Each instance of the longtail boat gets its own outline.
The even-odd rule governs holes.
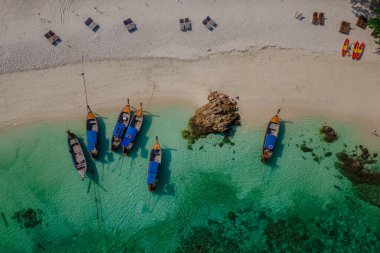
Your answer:
[[[342,47],[341,53],[342,51],[342,56],[345,57],[348,51],[349,44],[349,40],[347,37]]]
[[[148,172],[147,181],[148,187],[148,191],[150,192],[155,190],[158,180],[158,175],[159,167],[161,163],[162,154],[160,145],[158,139],[157,135],[155,143],[152,148],[150,154]]]
[[[75,167],[77,171],[83,180],[85,177],[86,172],[87,168],[87,164],[84,153],[82,149],[78,139],[77,136],[69,131],[67,131],[67,139],[70,155],[71,153],[72,160]]]
[[[276,115],[273,116],[268,124],[265,135],[262,150],[262,156],[261,161],[265,163],[269,161],[272,156],[273,155],[277,139],[279,134],[280,126],[279,121],[279,117],[278,115],[280,111],[280,109],[279,109]]]
[[[131,150],[134,144],[137,135],[141,128],[143,121],[143,112],[142,103],[140,103],[140,107],[137,111],[132,117],[123,140],[122,141],[123,153],[126,154]]]
[[[88,107],[88,111],[86,123],[86,127],[87,133],[86,131],[87,143],[87,148],[93,158],[95,159],[97,158],[99,154],[98,145],[98,131],[99,133],[98,123],[94,114],[91,110],[89,106]]]
[[[120,113],[116,124],[113,132],[111,144],[111,148],[113,151],[117,151],[124,136],[127,128],[130,122],[131,116],[131,111],[129,102],[129,98],[127,104],[127,106],[126,104]]]

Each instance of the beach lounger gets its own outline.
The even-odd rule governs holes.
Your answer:
[[[184,32],[190,31],[192,30],[191,21],[190,22],[189,18],[184,18],[186,19],[181,19],[179,20],[180,24],[180,30]]]
[[[297,11],[295,14],[295,18],[301,21],[302,21],[303,17],[303,14]]]
[[[179,20],[180,24],[180,30],[184,32],[186,32],[185,26],[184,19],[181,19]]]
[[[366,29],[368,19],[362,15],[358,18],[357,24],[356,22],[356,26],[357,26],[363,29]]]
[[[209,31],[213,31],[218,25],[216,24],[214,20],[212,20],[208,15],[202,22],[206,27]]]
[[[324,21],[325,19],[324,14],[322,11],[320,14],[319,12],[318,21],[319,25],[325,26],[324,25]]]
[[[341,24],[339,31],[341,33],[348,35],[350,32],[350,23],[346,22],[347,21],[342,21]]]
[[[59,36],[54,33],[54,32],[50,30],[49,32],[44,35],[47,40],[48,38],[48,40],[52,45],[56,46],[62,41]]]
[[[213,19],[211,19],[208,15],[206,19],[206,21],[207,19],[209,23],[215,28],[218,26]]]
[[[89,17],[84,23],[85,23],[85,25],[89,27],[93,32],[97,32],[100,28],[100,27],[93,19]]]
[[[313,14],[311,23],[315,25],[318,25],[318,14],[319,13],[315,12]]]
[[[123,22],[129,32],[132,33],[136,31],[137,31],[137,27],[135,23],[130,19],[132,18],[129,18],[123,21]]]
[[[192,31],[192,27],[191,22],[189,19],[190,18],[185,18],[184,23],[184,24],[186,31]]]

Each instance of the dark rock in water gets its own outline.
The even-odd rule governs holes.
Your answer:
[[[1,211],[1,216],[3,220],[5,226],[8,227],[9,227],[9,225],[4,213],[2,212]]]
[[[236,216],[235,212],[232,212],[230,211],[227,216],[228,218],[229,219],[234,222],[236,220]]]
[[[356,156],[351,156],[344,151],[340,152],[336,154],[338,160],[335,165],[338,170],[346,177],[352,182],[357,184],[361,183],[376,184],[380,184],[380,172],[376,172],[375,170],[369,170],[368,166],[377,162],[374,158],[369,152],[368,149],[360,145],[359,147],[361,152]]]
[[[15,214],[11,217],[14,219],[19,223],[23,225],[26,228],[33,228],[42,223],[42,218],[40,217],[42,212],[41,210],[37,209],[38,210],[34,210],[31,208],[27,208],[29,209],[24,209],[14,213]]]
[[[375,155],[370,153],[369,150],[361,145],[359,145],[358,153],[349,155],[345,150],[336,154],[338,160],[335,164],[336,168],[347,178],[355,185],[354,189],[358,196],[365,201],[373,205],[380,207],[380,172],[370,167],[377,162]]]
[[[323,136],[323,139],[328,142],[334,142],[338,137],[336,132],[332,127],[328,126],[324,125],[326,126],[322,126],[321,130],[320,128],[320,132]]]
[[[237,111],[238,111],[237,102],[225,94],[217,91],[211,91],[207,98],[209,102],[205,105],[197,109],[195,115],[191,117],[188,124],[190,129],[186,130],[183,130],[182,133],[183,138],[187,139],[189,143],[193,143],[197,139],[205,136],[211,133],[225,133],[231,130],[232,126],[240,124],[240,116]]]
[[[192,146],[190,145],[188,145],[187,148],[189,150],[193,150]]]
[[[326,152],[325,155],[325,157],[329,157],[332,156],[332,152]]]
[[[261,211],[258,216],[258,219],[263,220],[261,219],[266,219],[267,217],[265,212],[263,211]]]
[[[303,152],[312,152],[313,150],[313,149],[308,147],[304,144],[302,144],[301,143],[300,148]]]

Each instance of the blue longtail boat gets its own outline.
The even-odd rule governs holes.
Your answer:
[[[113,151],[117,151],[124,137],[127,128],[130,122],[131,116],[131,111],[129,102],[129,98],[127,104],[127,106],[126,104],[120,113],[116,124],[113,132],[111,144],[111,148]]]
[[[125,135],[122,141],[123,153],[126,154],[131,150],[134,144],[137,135],[141,128],[143,121],[143,114],[142,103],[140,103],[140,107],[134,115],[133,115],[131,119]]]
[[[156,139],[155,144],[154,144],[150,153],[149,163],[147,181],[148,186],[148,190],[149,192],[154,191],[158,182],[158,177],[159,167],[161,163],[162,154],[160,145],[158,139],[156,135]]]
[[[91,110],[89,106],[88,107],[88,112],[86,122],[86,127],[87,133],[86,131],[87,143],[87,148],[93,158],[95,159],[97,158],[99,154],[98,145],[98,131],[99,133],[98,123],[94,114]]]
[[[261,161],[264,163],[268,162],[272,156],[274,152],[280,129],[280,125],[279,118],[278,114],[280,113],[280,109],[279,109],[276,115],[273,116],[268,124],[265,135],[263,144]]]

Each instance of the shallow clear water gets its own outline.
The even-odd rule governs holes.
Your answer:
[[[195,252],[257,252],[276,251],[353,252],[378,252],[380,248],[380,209],[360,200],[353,191],[351,182],[341,176],[334,167],[335,153],[362,143],[355,129],[338,122],[330,122],[337,130],[340,136],[337,142],[330,144],[321,141],[317,130],[326,119],[312,118],[284,123],[276,156],[268,166],[260,163],[260,154],[265,125],[250,129],[238,127],[232,140],[234,145],[226,144],[219,146],[223,138],[215,134],[196,142],[189,151],[186,141],[181,138],[181,132],[193,112],[192,108],[168,106],[160,109],[150,109],[144,120],[143,128],[133,152],[127,157],[109,152],[109,142],[117,114],[99,117],[102,138],[100,159],[93,164],[86,180],[82,182],[72,165],[66,144],[65,123],[38,123],[29,128],[22,127],[0,133],[1,152],[0,157],[0,211],[5,215],[0,220],[0,247],[2,252],[144,252]],[[156,193],[148,194],[146,182],[147,156],[157,134],[163,149],[163,158],[159,186]],[[40,211],[41,223],[33,228],[26,228],[12,217],[15,212],[29,208]],[[69,122],[70,130],[80,137],[85,136],[83,119]],[[305,142],[321,160],[316,162],[311,153],[303,153],[298,146]],[[372,143],[373,151],[379,151],[380,146]],[[334,155],[324,157],[329,150]]]

